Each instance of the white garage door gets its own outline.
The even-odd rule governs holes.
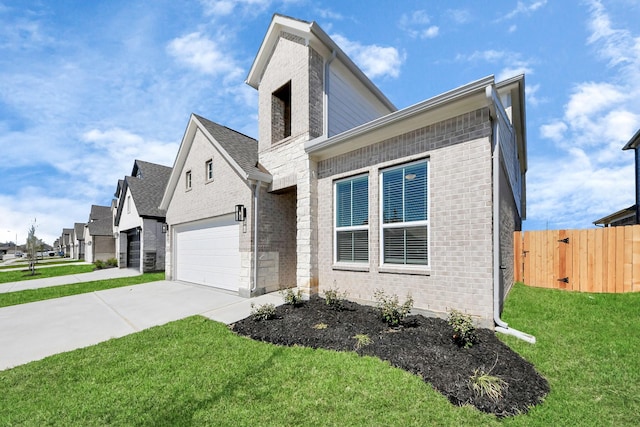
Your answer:
[[[239,241],[239,227],[233,216],[227,216],[218,219],[176,227],[175,246],[176,280],[211,286],[228,290],[237,291],[239,287],[240,264]]]

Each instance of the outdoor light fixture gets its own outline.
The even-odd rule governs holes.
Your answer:
[[[246,216],[246,207],[240,204],[235,206],[235,220],[239,222],[241,222],[245,220]]]
[[[163,223],[162,226],[162,233],[166,233],[168,230],[168,225],[167,223]]]

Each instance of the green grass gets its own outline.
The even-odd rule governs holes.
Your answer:
[[[90,272],[95,270],[95,265],[91,264],[83,264],[79,265],[67,265],[55,267],[40,268],[36,267],[36,274],[32,275],[25,266],[25,270],[11,271],[4,271],[0,272],[0,284],[18,281],[38,279]]]
[[[509,424],[520,425],[531,425],[530,420],[536,425],[570,425],[591,426],[614,425],[618,426],[637,425],[640,412],[640,293],[622,294],[592,294],[533,288],[518,284],[508,297],[503,317],[511,326],[536,336],[537,344],[529,345],[512,337],[505,337],[504,341],[528,360],[549,380],[551,391],[544,405],[537,407],[522,421],[516,418]]]
[[[514,327],[536,335],[539,343],[531,345],[507,336],[503,340],[534,363],[540,372],[548,378],[552,390],[544,403],[525,415],[501,420],[468,407],[456,408],[419,378],[376,359],[329,351],[279,347],[236,336],[223,325],[197,316],[87,348],[54,356],[0,373],[0,425],[230,425],[365,425],[369,426],[406,425],[517,425],[528,426],[575,425],[586,426],[617,425],[637,425],[640,408],[640,384],[638,346],[640,339],[640,294],[610,295],[582,294],[531,288],[517,285],[508,299],[503,317]]]
[[[164,272],[158,273],[147,273],[137,276],[103,280],[65,285],[43,288],[26,290],[0,294],[0,307],[15,305],[55,298],[108,289],[150,282],[164,280],[165,276]]]

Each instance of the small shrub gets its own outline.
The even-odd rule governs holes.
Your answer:
[[[281,294],[284,300],[285,304],[296,306],[300,306],[303,302],[303,297],[302,292],[299,288],[295,291],[292,289],[287,289],[283,291],[282,290]]]
[[[470,316],[456,310],[451,310],[449,317],[448,322],[452,327],[454,332],[453,339],[459,347],[469,348],[477,341],[477,337],[475,333],[475,327]]]
[[[490,372],[488,373],[480,369],[476,369],[469,380],[469,386],[477,396],[487,396],[495,401],[499,400],[503,395],[502,393],[507,384],[504,380],[496,376],[490,375]]]
[[[355,350],[359,350],[361,348],[371,344],[372,342],[371,338],[366,334],[357,334],[352,338],[356,338]]]
[[[101,269],[105,268],[105,263],[101,260],[96,260],[94,263],[97,269]]]
[[[260,321],[265,320],[269,320],[275,318],[276,308],[274,304],[269,303],[258,305],[253,304],[252,302],[251,307],[251,314],[255,320],[259,320]]]
[[[322,330],[327,328],[329,326],[325,323],[319,323],[313,326],[313,328],[317,330]]]
[[[413,299],[409,294],[403,304],[399,304],[398,295],[388,296],[381,290],[376,290],[374,293],[374,297],[377,301],[376,306],[380,313],[381,318],[390,326],[398,326],[403,319],[409,314],[413,306]]]
[[[339,311],[344,309],[344,305],[348,293],[346,291],[341,293],[337,288],[335,289],[330,289],[323,292],[326,304],[330,306],[330,308]]]
[[[118,266],[118,262],[116,258],[109,258],[106,262],[106,266],[111,267],[116,267]]]

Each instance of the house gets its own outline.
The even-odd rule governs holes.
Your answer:
[[[475,316],[484,325],[505,325],[499,318],[504,297],[513,282],[513,232],[520,229],[525,215],[526,145],[524,75],[497,83],[491,75],[399,111],[317,24],[275,14],[249,72],[247,83],[258,91],[258,141],[193,113],[189,120],[160,207],[166,210],[167,236],[166,278],[219,287],[247,297],[295,286],[308,296],[334,288],[347,292],[350,299],[371,303],[378,288],[401,297],[411,293],[416,311],[440,315],[454,308]]]
[[[72,234],[74,230],[70,228],[63,228],[62,233],[60,239],[60,250],[64,255],[64,257],[70,257],[72,252]]]
[[[142,272],[146,272],[163,270],[165,265],[165,211],[158,208],[171,172],[169,167],[135,159],[131,175],[119,181],[115,196],[113,215],[116,254],[118,254],[118,264],[120,268],[131,268],[138,269]]]
[[[639,151],[640,139],[640,128],[623,148],[623,150],[634,150],[635,168],[635,204],[629,207],[625,208],[599,219],[594,221],[594,225],[606,227],[632,225],[640,224],[640,155]]]
[[[109,259],[116,258],[115,251],[115,238],[113,237],[112,214],[110,206],[104,206],[92,205],[90,211],[89,219],[84,229],[85,251],[85,260],[90,262],[101,261],[106,261]]]
[[[84,260],[85,252],[84,232],[85,224],[83,223],[74,223],[74,227],[71,229],[70,240],[70,257],[77,260]]]

